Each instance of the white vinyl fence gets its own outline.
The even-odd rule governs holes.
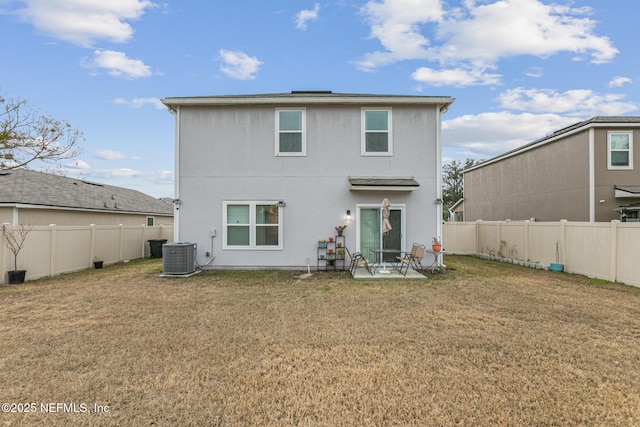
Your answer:
[[[51,226],[34,226],[27,236],[23,247],[18,256],[18,270],[27,270],[26,281],[44,277],[92,268],[94,260],[99,259],[106,265],[133,259],[150,257],[150,250],[148,240],[166,239],[169,243],[173,241],[173,226],[147,226],[111,225],[65,226],[49,225]],[[0,283],[7,283],[7,271],[14,270],[14,255],[7,247],[6,242],[2,241],[0,248]],[[20,226],[6,225],[11,229],[16,229]]]
[[[640,251],[640,224],[615,221],[609,223],[569,222],[564,220],[557,222],[504,221],[446,222],[443,228],[443,247],[448,253],[485,256],[531,266],[542,266],[546,268],[551,263],[564,263],[564,271],[640,287],[640,262],[638,262]]]

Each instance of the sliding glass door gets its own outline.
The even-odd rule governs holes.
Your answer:
[[[381,207],[359,207],[359,249],[362,254],[373,261],[376,255],[370,249],[391,249],[404,250],[403,233],[403,223],[404,209],[401,207],[395,207],[391,206],[389,220],[392,229],[384,236],[382,232],[383,216],[383,211]],[[393,262],[398,254],[388,253],[383,256],[383,262]]]

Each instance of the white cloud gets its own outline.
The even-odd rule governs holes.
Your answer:
[[[455,151],[457,155],[477,159],[488,159],[517,148],[565,127],[595,116],[609,116],[622,115],[638,110],[638,105],[624,101],[625,94],[599,94],[589,90],[570,90],[562,93],[547,89],[533,89],[517,88],[504,91],[496,98],[503,111],[460,116],[452,119],[443,121],[442,128],[444,147]]]
[[[114,103],[118,105],[124,105],[128,106],[132,108],[141,108],[146,105],[150,105],[158,109],[162,110],[166,109],[165,105],[161,102],[159,98],[134,98],[129,100],[122,98],[114,98]]]
[[[135,79],[143,77],[148,77],[152,75],[150,67],[144,64],[142,60],[128,58],[125,53],[111,50],[95,50],[94,57],[92,62],[85,62],[83,65],[88,68],[106,70],[107,74],[116,77],[121,77],[129,79]]]
[[[303,10],[296,14],[296,29],[307,30],[307,23],[310,21],[316,21],[319,17],[320,6],[317,2],[314,6],[314,9],[310,10]]]
[[[539,78],[543,76],[543,69],[539,67],[532,67],[529,71],[525,72],[525,74],[527,77],[534,78]]]
[[[480,159],[488,159],[519,147],[527,143],[540,138],[552,132],[583,120],[552,114],[534,114],[528,113],[516,114],[509,112],[497,112],[462,116],[449,120],[443,121],[442,128],[444,146],[459,148],[468,157]]]
[[[461,69],[435,70],[425,67],[417,69],[411,76],[416,82],[427,83],[433,86],[446,86],[444,85],[459,86],[488,85],[499,84],[501,75],[497,74],[490,74],[484,73],[484,70],[476,69],[467,70]]]
[[[94,152],[94,157],[105,160],[123,160],[128,158],[128,156],[121,152],[108,149],[99,149]]]
[[[502,58],[521,55],[531,55],[546,57],[563,51],[581,54],[590,54],[592,62],[598,63],[610,61],[618,52],[607,37],[601,37],[593,34],[595,22],[586,16],[591,12],[589,8],[574,8],[552,4],[544,4],[539,0],[504,0],[477,6],[473,2],[468,2],[464,17],[451,16],[444,20],[437,30],[439,38],[446,41],[445,45],[437,51],[446,59],[455,60],[459,59],[493,63]]]
[[[632,79],[625,77],[619,76],[615,76],[609,83],[609,87],[620,87],[626,84],[629,84],[633,82]]]
[[[97,39],[118,43],[128,42],[133,34],[133,29],[126,21],[136,20],[142,16],[146,9],[156,6],[149,0],[117,0],[111,1],[89,0],[23,0],[24,7],[16,12],[25,20],[33,24],[36,29],[44,34],[85,47],[91,47]]]
[[[81,160],[78,160],[71,162],[65,166],[65,167],[83,170],[87,170],[90,169],[90,164],[85,161]]]
[[[571,90],[561,93],[548,89],[536,89],[514,88],[501,93],[498,98],[501,107],[511,110],[526,111],[537,113],[545,112],[546,113],[565,114],[582,117],[589,117],[601,115],[621,115],[638,110],[638,106],[630,102],[624,102],[625,94],[598,94],[591,90],[585,89]]]
[[[174,180],[174,175],[173,171],[167,170],[158,170],[144,171],[127,168],[119,168],[115,169],[99,169],[88,171],[82,174],[85,176],[103,180],[120,179],[138,179],[156,184],[172,184]]]
[[[254,80],[260,67],[263,63],[255,57],[251,57],[240,51],[232,51],[221,49],[219,52],[220,57],[224,64],[220,68],[223,73],[232,78],[242,80]]]
[[[357,63],[359,69],[367,71],[402,60],[425,60],[439,64],[446,69],[439,72],[431,70],[429,78],[439,84],[450,80],[455,69],[461,79],[457,84],[495,84],[493,78],[484,80],[470,77],[482,75],[486,69],[495,69],[501,59],[517,56],[528,55],[546,57],[563,52],[571,53],[581,60],[590,57],[592,63],[609,62],[619,52],[607,37],[594,34],[595,21],[589,18],[591,11],[588,7],[576,8],[554,4],[545,4],[540,0],[504,0],[491,2],[470,0],[464,1],[462,7],[444,11],[441,0],[371,0],[361,9],[371,29],[371,37],[379,40],[385,50],[365,54]],[[424,35],[426,28],[436,35],[430,40]]]
[[[420,26],[427,23],[440,21],[443,14],[440,0],[383,0],[379,2],[375,0],[371,0],[360,10],[371,27],[371,38],[378,39],[386,50],[366,54],[357,63],[359,69],[367,71],[401,60],[410,59],[426,58],[428,54],[426,49],[431,42],[420,33]]]

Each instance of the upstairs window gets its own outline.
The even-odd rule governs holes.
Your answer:
[[[362,133],[361,154],[371,156],[388,156],[393,154],[392,145],[392,130],[391,109],[362,109]]]
[[[629,131],[622,132],[612,131],[608,133],[608,169],[612,170],[619,169],[633,169],[633,133]]]
[[[276,156],[306,156],[306,111],[303,109],[289,110],[291,109],[276,109],[276,131],[275,152]]]

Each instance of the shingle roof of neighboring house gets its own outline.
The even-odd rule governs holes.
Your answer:
[[[62,208],[95,210],[105,212],[133,213],[166,215],[173,216],[173,206],[166,201],[154,198],[139,191],[55,175],[22,169],[0,171],[0,204],[23,204]]]
[[[598,116],[579,122],[556,131],[541,138],[533,141],[515,149],[502,154],[466,169],[465,172],[479,168],[498,161],[503,158],[509,157],[520,152],[526,151],[537,146],[552,142],[565,136],[577,131],[581,131],[593,127],[603,127],[607,126],[618,127],[631,126],[636,127],[640,126],[640,116]]]

